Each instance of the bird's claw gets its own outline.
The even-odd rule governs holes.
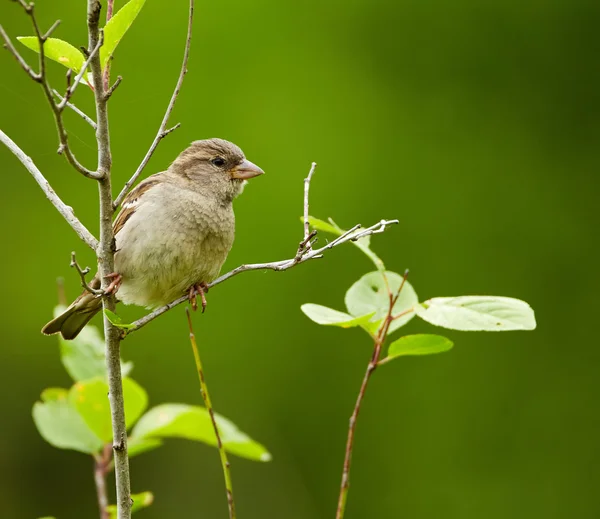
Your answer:
[[[108,295],[116,293],[120,287],[122,282],[122,275],[117,273],[112,273],[105,276],[107,278],[112,280],[108,287],[104,291],[103,295]]]
[[[196,311],[198,306],[197,303],[197,296],[200,295],[201,299],[202,313],[204,313],[207,306],[207,302],[205,294],[208,293],[209,288],[205,282],[201,282],[191,286],[188,294],[189,300],[193,310]]]

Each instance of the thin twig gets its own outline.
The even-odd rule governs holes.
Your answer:
[[[115,91],[114,90],[118,84],[114,85],[112,89],[109,89],[110,77],[110,73],[111,60],[110,56],[105,66],[103,78],[103,88],[106,93],[107,91],[107,96],[110,97],[108,93],[109,90]],[[106,21],[107,24],[113,15],[114,5],[114,0],[107,0]]]
[[[362,381],[355,405],[349,421],[348,431],[342,475],[336,515],[336,519],[343,519],[347,502],[350,480],[350,471],[356,426],[362,403],[365,397],[368,384],[371,377],[376,368],[381,364],[380,358],[383,344],[386,338],[391,323],[394,319],[392,315],[394,307],[405,284],[408,271],[405,271],[404,278],[395,295],[388,286],[387,290],[390,302],[388,308],[383,324],[375,338],[373,352]]]
[[[318,249],[314,249],[302,256],[300,260],[294,258],[266,263],[259,263],[242,265],[221,276],[207,285],[209,289],[243,272],[255,270],[265,270],[284,271],[311,260],[321,258],[323,253],[332,248],[357,238],[356,235],[347,232],[341,237],[323,247]],[[188,295],[185,295],[143,317],[132,323],[130,328],[123,330],[123,334],[126,335],[138,330],[169,310],[182,303],[189,300]],[[383,220],[378,223],[368,228],[361,232],[359,237],[363,237],[381,232],[390,225],[397,224],[399,220]]]
[[[0,34],[5,42],[4,47],[14,56],[17,61],[25,71],[33,80],[37,82],[41,82],[41,76],[32,69],[16,49],[12,43],[12,42],[2,26],[0,24]]]
[[[0,140],[20,161],[31,174],[49,200],[73,229],[84,243],[86,243],[93,251],[98,247],[98,241],[75,215],[73,209],[65,204],[53,189],[29,156],[24,153],[25,152],[0,129]]]
[[[190,335],[190,340],[194,356],[200,383],[201,393],[204,402],[211,419],[217,442],[225,482],[230,519],[235,519],[236,515],[232,484],[230,465],[221,437],[205,378],[193,328],[191,315],[188,307],[186,311]]]
[[[191,44],[194,6],[194,0],[190,0],[187,34],[182,65],[178,79],[173,93],[158,131],[151,145],[139,166],[133,175],[126,183],[114,202],[113,206],[115,210],[120,206],[123,200],[149,161],[160,141],[169,133],[179,126],[178,124],[166,132],[166,130],[169,118],[181,89],[184,78],[187,72],[187,66]]]
[[[96,122],[75,105],[70,102],[66,102],[66,106],[72,110],[88,123],[94,130],[97,128]],[[54,89],[52,91],[55,96],[62,102],[65,98],[59,93]]]
[[[109,88],[106,91],[105,95],[105,99],[109,99],[120,84],[123,78],[119,75],[117,79],[113,85]],[[107,64],[107,68],[108,70],[108,66]]]
[[[97,290],[89,286],[85,278],[90,271],[90,267],[81,268],[76,259],[76,253],[73,251],[71,254],[71,258],[70,267],[75,268],[79,275],[81,282],[82,287],[87,291],[92,294],[99,296],[103,295],[105,293],[101,290]]]
[[[310,169],[308,176],[304,180],[304,211],[303,215],[304,217],[304,238],[305,244],[308,248],[308,237],[310,233],[309,212],[309,192],[311,180],[314,173],[316,169],[317,163],[313,162]]]
[[[109,470],[111,461],[112,451],[111,444],[106,444],[101,455],[96,455],[95,458],[94,477],[97,495],[100,519],[109,519],[110,515],[107,508],[109,504],[106,483],[106,476]]]

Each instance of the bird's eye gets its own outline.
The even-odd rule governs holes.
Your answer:
[[[218,167],[221,167],[225,165],[225,159],[224,159],[221,157],[216,157],[212,159],[211,160],[210,162],[214,165]]]

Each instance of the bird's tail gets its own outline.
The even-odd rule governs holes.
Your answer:
[[[50,335],[55,334],[60,332],[64,339],[69,340],[74,339],[88,322],[99,312],[102,307],[102,299],[86,291],[84,291],[63,313],[45,325],[42,330],[43,334]],[[99,282],[94,283],[94,279],[92,283],[93,288],[97,288],[94,284],[99,286]]]

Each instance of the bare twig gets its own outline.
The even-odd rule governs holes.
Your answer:
[[[104,292],[101,290],[97,290],[89,286],[85,278],[90,271],[90,267],[81,268],[76,259],[76,253],[73,251],[71,254],[71,258],[70,267],[75,268],[79,275],[81,282],[81,284],[84,289],[92,294],[99,296],[103,295]]]
[[[109,89],[110,77],[110,72],[111,60],[110,57],[107,63],[106,62],[103,78],[103,88],[106,93],[107,91],[107,96],[110,97],[108,93],[109,90],[115,91],[114,90],[118,84],[114,85],[112,89]],[[114,0],[107,0],[106,21],[107,24],[113,15],[114,5]]]
[[[230,466],[225,449],[223,444],[213,408],[205,378],[193,328],[191,315],[188,307],[186,311],[190,335],[190,340],[194,356],[200,384],[201,394],[207,410],[210,416],[217,442],[225,482],[230,519],[235,519],[236,515],[231,476]]]
[[[109,88],[106,90],[105,97],[107,100],[109,99],[120,84],[123,78],[119,75],[117,79],[113,85]],[[107,71],[108,69],[108,64],[107,66]]]
[[[373,352],[362,381],[355,405],[349,421],[348,431],[342,475],[336,515],[336,519],[343,519],[345,511],[350,481],[350,471],[356,426],[362,403],[365,397],[368,384],[371,377],[376,368],[381,364],[380,358],[383,344],[386,338],[390,325],[394,318],[392,315],[394,307],[405,284],[408,273],[408,269],[395,295],[387,284],[387,289],[390,302],[384,321],[375,338]]]
[[[0,24],[0,34],[5,42],[4,45],[15,58],[28,75],[36,82],[41,82],[41,75],[33,71],[33,70],[22,57],[18,51],[17,51],[9,37],[2,26]]]
[[[14,57],[19,63],[23,69],[34,81],[41,82],[42,78],[40,75],[31,68],[19,53],[6,33],[1,24],[0,27],[0,35],[4,41],[4,46]]]
[[[97,128],[96,122],[75,105],[67,101],[65,105],[72,110],[88,123],[94,130]],[[65,100],[63,96],[54,89],[53,88],[52,92],[61,102]]]
[[[309,232],[300,243],[299,250],[294,258],[271,262],[242,265],[221,276],[207,285],[208,289],[223,282],[240,273],[255,270],[265,270],[284,271],[313,259],[322,258],[324,252],[337,246],[350,241],[355,241],[363,237],[384,232],[388,226],[399,223],[398,220],[383,220],[359,232],[361,225],[356,225],[328,244],[318,249],[305,247],[315,235],[315,231]],[[182,303],[189,300],[188,294],[179,298],[135,321],[126,329],[122,330],[123,337],[138,330],[169,310]],[[308,177],[309,183],[316,164],[314,162]],[[306,211],[308,205],[306,198],[304,205]],[[308,192],[305,183],[305,192]]]
[[[304,180],[304,211],[303,215],[304,219],[304,238],[305,246],[310,249],[309,244],[308,246],[309,241],[308,237],[310,233],[309,212],[309,192],[311,180],[316,168],[317,164],[316,162],[313,162],[310,169],[308,176]]]
[[[54,206],[82,240],[85,243],[94,251],[98,245],[98,241],[80,221],[75,215],[72,208],[64,203],[53,189],[29,156],[24,153],[25,152],[0,129],[0,140],[20,161],[31,174],[41,188],[48,199]]]
[[[177,125],[170,129],[166,130],[169,118],[181,89],[184,78],[187,72],[187,66],[191,44],[194,6],[194,0],[190,0],[187,34],[182,65],[178,79],[173,93],[158,131],[151,145],[139,166],[133,175],[126,183],[114,202],[113,206],[115,210],[120,206],[123,200],[149,161],[160,141],[169,133],[180,126]]]

